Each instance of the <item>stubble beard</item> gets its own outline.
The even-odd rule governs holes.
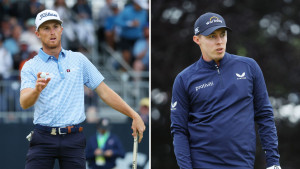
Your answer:
[[[49,49],[55,49],[59,47],[60,47],[61,41],[60,41],[56,44],[50,44],[50,45],[46,43],[43,43],[43,46]]]

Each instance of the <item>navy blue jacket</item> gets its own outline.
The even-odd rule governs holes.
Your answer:
[[[86,157],[90,169],[110,169],[115,167],[116,165],[116,159],[119,157],[124,158],[125,153],[122,145],[120,141],[117,136],[116,136],[111,133],[102,151],[108,150],[112,150],[113,152],[113,156],[109,158],[105,158],[106,162],[107,163],[103,166],[96,166],[95,161],[95,157],[94,152],[98,147],[97,139],[97,135],[96,134],[90,137],[88,140],[86,148]]]
[[[255,121],[258,125],[258,131],[261,141],[263,149],[266,153],[267,166],[275,165],[279,165],[278,140],[277,133],[274,121],[273,112],[269,99],[263,75],[259,66],[253,59],[225,53],[224,57],[220,62],[218,67],[214,61],[208,62],[204,61],[202,57],[196,62],[177,75],[173,87],[171,109],[171,131],[173,138],[174,150],[179,167],[185,169],[199,168],[204,169],[214,169],[218,168],[227,169],[253,169],[254,165],[256,146]]]

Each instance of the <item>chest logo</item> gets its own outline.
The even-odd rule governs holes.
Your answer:
[[[74,72],[80,69],[77,67],[72,67],[67,69],[66,68],[66,72]]]
[[[241,74],[236,73],[237,79],[237,80],[246,79],[245,72],[244,72]]]
[[[197,91],[204,88],[214,86],[214,84],[212,80],[211,82],[205,83],[199,86],[195,87],[196,92]]]

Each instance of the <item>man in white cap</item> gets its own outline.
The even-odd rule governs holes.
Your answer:
[[[138,114],[128,105],[112,90],[103,82],[104,78],[96,68],[82,53],[69,51],[62,48],[61,43],[61,37],[63,29],[61,20],[57,12],[52,10],[44,10],[38,14],[35,21],[36,27],[36,34],[42,43],[42,47],[34,58],[26,62],[23,67],[21,73],[21,86],[20,103],[22,108],[26,109],[34,105],[35,109],[34,114],[34,120],[35,130],[27,137],[30,142],[30,146],[27,155],[25,169],[49,169],[53,168],[55,159],[59,160],[60,169],[84,169],[86,166],[84,149],[86,141],[80,125],[85,119],[84,106],[84,85],[96,91],[100,98],[111,107],[133,119],[132,126],[133,132],[132,136],[136,137],[138,131],[141,141],[145,127],[144,123]]]
[[[148,9],[148,5],[149,7],[148,2],[147,0],[146,0],[134,0],[132,1],[143,9]]]

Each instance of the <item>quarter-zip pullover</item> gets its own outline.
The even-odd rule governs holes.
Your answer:
[[[208,62],[204,61],[202,57],[196,62],[178,74],[174,82],[173,87],[171,109],[171,132],[173,137],[174,151],[180,168],[185,169],[199,168],[204,169],[214,169],[218,168],[227,169],[253,169],[255,157],[256,144],[255,121],[258,125],[258,132],[260,136],[263,149],[266,153],[267,166],[279,165],[278,140],[274,120],[272,107],[270,103],[263,75],[259,66],[253,59],[225,53],[224,57],[220,61],[218,66],[214,61]]]

